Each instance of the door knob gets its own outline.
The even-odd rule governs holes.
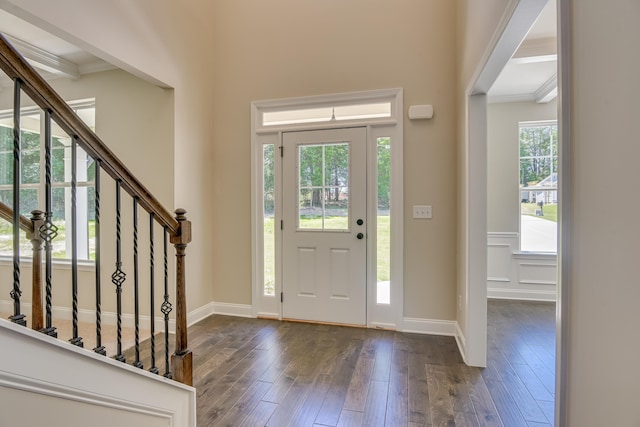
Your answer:
[[[359,226],[363,225],[364,221],[362,219],[358,219],[356,222],[358,226],[359,224]]]
[[[363,233],[358,233],[356,237],[358,238],[356,239],[363,239],[364,235]]]

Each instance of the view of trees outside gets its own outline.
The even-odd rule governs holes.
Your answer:
[[[534,251],[551,252],[556,251],[557,216],[558,154],[558,133],[557,124],[544,123],[546,124],[526,124],[520,126],[520,183],[521,225],[521,251]]]
[[[274,226],[275,202],[275,182],[274,175],[275,171],[274,156],[275,146],[272,144],[263,145],[263,220],[264,224],[263,229],[263,268],[264,290],[264,295],[275,295],[275,230]]]
[[[44,189],[44,185],[41,181],[41,173],[44,167],[44,160],[41,156],[40,146],[41,142],[39,133],[27,131],[21,131],[21,171],[20,214],[30,218],[31,212],[36,209],[44,210],[44,206],[39,206],[39,200]],[[65,150],[70,150],[62,143],[60,138],[53,137],[52,142],[52,180],[53,184],[52,195],[52,220],[58,228],[58,235],[53,242],[54,249],[52,254],[53,258],[67,258],[66,250],[65,193],[70,191],[70,183],[65,178]],[[13,207],[13,128],[0,126],[0,201],[9,207]],[[82,184],[88,186],[88,205],[90,246],[92,246],[94,231],[94,209],[95,203],[94,190],[92,186],[95,176],[95,164],[90,158],[87,164],[87,182]],[[12,255],[13,236],[12,224],[0,219],[0,255]],[[31,243],[27,241],[25,233],[21,231],[21,256],[31,257]],[[90,250],[91,259],[95,250]]]
[[[299,227],[303,229],[349,229],[349,196],[348,192],[349,170],[349,147],[347,143],[341,144],[303,145],[299,147]]]

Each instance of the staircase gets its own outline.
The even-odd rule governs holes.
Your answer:
[[[0,205],[0,221],[11,225],[13,252],[10,266],[0,267],[10,270],[12,281],[9,304],[12,312],[7,320],[0,320],[0,425],[14,425],[19,418],[23,425],[72,425],[107,425],[195,425],[195,392],[192,386],[192,354],[188,347],[185,268],[186,249],[191,240],[191,225],[184,210],[178,208],[173,215],[157,200],[71,108],[0,34],[0,67],[13,82],[13,137],[11,142],[13,162],[8,156],[12,179],[10,195]],[[21,126],[25,104],[33,104],[43,113],[42,136],[44,162],[41,185],[44,203],[28,213],[23,200],[28,191],[22,179],[25,146]],[[63,225],[54,218],[53,198],[60,187],[55,180],[53,145],[57,140],[53,128],[62,130],[69,138],[65,150],[70,156],[65,187],[70,213]],[[86,195],[88,187],[92,190],[91,226],[94,251],[89,262],[78,258],[78,237],[82,227],[89,227],[87,220],[78,217],[80,193]],[[70,259],[62,268],[54,255],[54,241],[63,229],[70,238]],[[59,341],[58,313],[65,313],[70,319],[69,342]],[[108,354],[104,340],[108,322],[114,330],[115,354]],[[129,327],[133,335],[132,355],[125,356],[124,334]],[[87,320],[92,323],[91,337],[82,336]],[[87,178],[85,156],[90,160],[92,177]],[[169,254],[169,244],[175,247],[175,264]],[[21,407],[20,417],[11,418],[15,409]],[[24,246],[25,236],[31,245],[28,251]],[[43,409],[31,413],[31,404]],[[169,344],[171,334],[175,334],[175,345]],[[94,416],[100,414],[105,421],[95,421]],[[143,340],[142,330],[147,331],[148,340]]]

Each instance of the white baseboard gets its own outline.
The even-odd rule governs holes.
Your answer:
[[[463,360],[466,364],[466,339],[464,334],[460,327],[458,322],[456,322],[456,332],[455,337],[457,345],[462,357]]]
[[[218,302],[211,303],[212,307],[212,314],[228,315],[229,316],[242,317],[251,318],[255,317],[253,314],[253,309],[252,305],[244,304],[224,303]]]
[[[491,288],[487,288],[487,297],[491,299],[504,299],[517,300],[540,301],[556,302],[556,290],[533,290],[513,289]]]
[[[402,332],[413,333],[436,335],[455,336],[456,334],[456,328],[457,322],[455,321],[436,320],[432,319],[409,318],[405,317],[403,321],[403,325]]]
[[[209,303],[196,309],[192,311],[187,314],[187,325],[188,327],[206,318],[214,313],[214,308],[213,303]]]

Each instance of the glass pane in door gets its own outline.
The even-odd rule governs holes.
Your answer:
[[[299,145],[298,150],[298,168],[299,172],[298,193],[298,228],[308,230],[349,230],[349,143],[330,143],[318,145]]]

